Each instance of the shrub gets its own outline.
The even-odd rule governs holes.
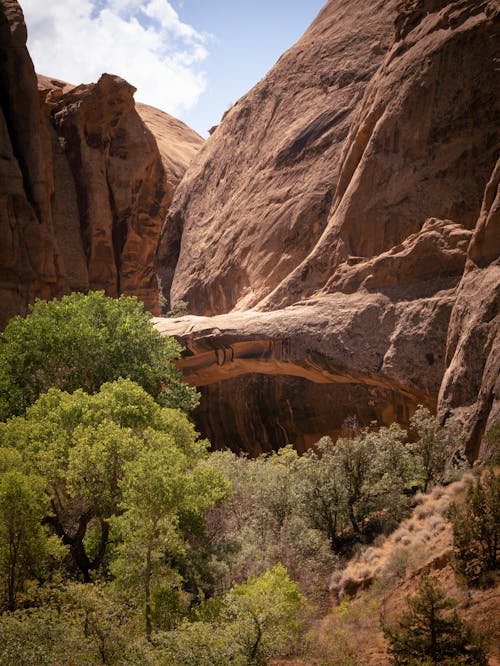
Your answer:
[[[488,573],[498,570],[498,557],[500,530],[500,477],[496,476],[492,469],[485,474],[483,479],[479,479],[469,487],[464,503],[460,505],[455,502],[451,504],[448,514],[452,524],[455,560],[458,573],[463,575],[470,584],[475,585],[488,582]]]

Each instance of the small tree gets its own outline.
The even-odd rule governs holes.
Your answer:
[[[229,491],[229,484],[223,475],[213,468],[201,465],[203,450],[195,457],[190,457],[172,444],[168,447],[153,447],[125,466],[125,475],[121,484],[123,495],[121,506],[122,513],[114,518],[113,523],[120,538],[113,570],[120,585],[137,590],[137,595],[143,599],[146,636],[151,639],[153,628],[153,609],[154,595],[166,587],[171,589],[180,583],[178,574],[169,566],[169,557],[183,549],[183,535],[179,526],[181,514],[188,512],[199,514],[202,518],[207,509],[225,499]]]
[[[22,469],[20,456],[13,450],[0,449],[2,460],[0,467],[0,595],[0,607],[12,611],[16,608],[18,595],[27,577],[41,572],[49,555],[57,550],[57,541],[51,539],[42,523],[47,508],[48,500],[44,493],[46,480],[34,474],[26,474]]]
[[[479,479],[469,487],[465,500],[462,506],[455,502],[450,506],[449,513],[453,531],[454,553],[458,572],[464,576],[470,584],[476,585],[486,581],[487,574],[498,569],[499,562],[498,557],[500,546],[500,477],[495,475],[494,470],[488,470],[483,479]]]
[[[417,441],[411,445],[411,450],[415,456],[420,467],[421,484],[424,491],[428,490],[429,486],[447,481],[452,468],[453,459],[455,454],[463,449],[463,434],[459,423],[450,418],[442,427],[428,409],[420,405],[410,421],[411,428],[418,436]]]
[[[297,584],[290,579],[284,565],[278,564],[261,576],[251,578],[245,583],[235,586],[226,598],[228,618],[234,622],[234,633],[240,643],[248,664],[255,665],[265,664],[269,658],[285,654],[292,646],[300,630],[301,626],[298,615],[304,604],[304,599],[300,593]]]
[[[443,590],[425,575],[419,581],[418,594],[408,599],[408,610],[403,614],[396,627],[383,626],[384,633],[389,642],[390,661],[395,666],[436,665],[459,666],[463,665],[474,666],[487,666],[487,661],[482,642],[482,637],[458,617],[457,612],[447,613],[457,604],[451,599],[447,598]]]

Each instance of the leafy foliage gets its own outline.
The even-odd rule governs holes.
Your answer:
[[[432,485],[452,481],[453,473],[459,471],[465,464],[465,457],[463,453],[463,438],[460,425],[457,421],[450,419],[443,425],[439,424],[436,418],[432,416],[428,409],[420,405],[410,421],[411,428],[417,435],[417,441],[411,446],[411,450],[418,461],[420,472],[420,482],[424,492]]]
[[[153,628],[152,603],[152,592],[160,591],[165,582],[175,580],[175,574],[167,564],[169,555],[183,549],[183,541],[179,526],[179,516],[184,512],[203,514],[211,506],[225,499],[229,489],[227,481],[216,469],[196,464],[197,460],[190,459],[185,453],[174,447],[153,448],[145,451],[133,461],[127,463],[124,478],[121,485],[123,497],[120,507],[122,512],[115,517],[113,523],[119,534],[120,540],[113,569],[118,581],[126,584],[129,589],[135,589],[138,583],[140,596],[144,599],[146,634],[150,639]]]
[[[20,462],[10,451],[3,450],[4,457],[0,478],[0,607],[15,611],[18,596],[27,577],[41,575],[47,560],[51,553],[57,551],[57,541],[51,539],[42,522],[47,505],[46,497],[44,495],[44,481],[40,476],[23,472]]]
[[[300,630],[299,613],[305,601],[294,582],[290,579],[284,566],[279,564],[259,577],[250,578],[247,582],[237,586],[227,595],[225,611],[236,625],[238,639],[249,664],[265,664],[270,657],[287,654]]]
[[[104,384],[98,393],[90,395],[80,389],[71,394],[52,388],[27,409],[26,414],[0,424],[0,445],[21,451],[26,461],[44,480],[50,500],[52,515],[46,519],[69,548],[74,567],[89,581],[91,572],[96,570],[104,563],[109,543],[109,518],[118,512],[122,496],[122,485],[128,464],[153,450],[168,452],[172,459],[176,457],[188,459],[193,463],[207,455],[207,442],[199,440],[192,424],[182,411],[159,406],[145,390],[130,380],[120,379],[115,382]],[[91,531],[94,538],[88,539]]]
[[[455,502],[450,506],[449,515],[452,524],[454,545],[454,552],[458,572],[462,574],[470,584],[475,585],[489,582],[488,578],[489,574],[496,571],[499,565],[500,533],[500,477],[495,475],[494,471],[490,469],[485,474],[483,478],[479,478],[469,487],[463,506]]]
[[[107,298],[103,292],[92,292],[86,295],[77,293],[50,302],[38,301],[31,307],[27,317],[15,317],[10,321],[0,337],[0,419],[4,420],[9,416],[22,414],[44,392],[53,386],[72,393],[79,388],[93,394],[105,383],[124,377],[135,381],[163,405],[191,411],[198,403],[196,391],[182,382],[180,374],[171,362],[180,356],[181,347],[175,340],[161,335],[153,327],[142,303],[136,298],[122,296],[118,299]]]

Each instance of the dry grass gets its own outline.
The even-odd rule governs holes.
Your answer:
[[[376,578],[382,578],[384,584],[403,575],[420,570],[437,553],[443,554],[451,549],[451,533],[447,526],[446,513],[451,502],[465,495],[467,488],[475,478],[473,473],[467,473],[462,479],[445,487],[435,487],[428,493],[417,493],[414,499],[415,508],[411,516],[400,524],[397,530],[387,537],[378,539],[377,543],[363,551],[353,558],[342,572],[336,572],[330,581],[330,590],[333,596],[340,600],[360,589],[364,589]],[[402,568],[402,560],[406,561],[403,572]]]
[[[389,666],[385,642],[379,623],[381,613],[390,622],[398,618],[405,609],[408,597],[415,594],[419,577],[424,570],[452,597],[458,601],[457,609],[460,615],[483,632],[487,639],[490,666],[500,666],[500,626],[498,619],[500,600],[498,589],[482,590],[469,590],[456,578],[450,559],[452,544],[451,527],[446,516],[450,502],[463,499],[469,486],[479,473],[475,470],[445,488],[435,488],[427,494],[419,493],[414,499],[415,507],[412,514],[388,537],[378,538],[374,544],[356,555],[343,571],[338,571],[331,577],[330,586],[334,608],[309,637],[311,663],[324,666]]]

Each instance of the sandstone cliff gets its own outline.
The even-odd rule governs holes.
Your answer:
[[[197,134],[169,115],[143,105],[134,106],[134,87],[118,77],[104,74],[96,84],[74,86],[43,76],[36,77],[26,46],[26,30],[21,9],[15,0],[0,0],[1,95],[0,140],[3,160],[0,166],[0,295],[2,302],[0,326],[13,314],[26,312],[27,304],[37,297],[48,298],[74,290],[103,289],[112,297],[123,293],[140,297],[152,312],[159,312],[158,287],[154,264],[162,222],[176,187],[188,164],[204,141]]]
[[[368,3],[357,0],[329,1],[300,41],[280,59],[271,72],[229,111],[188,170],[176,194],[163,230],[158,257],[166,300],[172,304],[183,299],[194,316],[157,324],[161,330],[178,336],[190,352],[180,364],[190,382],[203,386],[198,423],[215,442],[258,451],[289,442],[301,448],[325,432],[336,433],[346,416],[356,415],[363,425],[372,420],[405,422],[418,401],[436,408],[441,382],[441,414],[453,412],[467,420],[471,458],[498,396],[498,247],[491,239],[500,237],[495,183],[487,186],[498,155],[500,74],[495,64],[499,46],[499,8],[497,0],[414,0]]]

